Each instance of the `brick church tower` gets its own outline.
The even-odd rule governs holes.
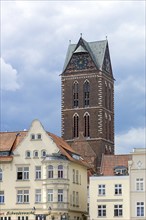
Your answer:
[[[93,165],[96,170],[100,167],[101,157],[103,153],[108,154],[114,154],[114,80],[113,76],[108,43],[107,39],[102,41],[87,42],[81,36],[78,43],[69,45],[64,65],[63,71],[61,75],[62,89],[62,137],[80,154],[89,162]]]

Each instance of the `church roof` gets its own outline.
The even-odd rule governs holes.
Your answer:
[[[106,40],[90,42],[85,41],[82,36],[77,44],[71,44],[69,45],[65,61],[63,69],[63,73],[64,72],[73,54],[73,53],[82,52],[88,52],[90,55],[95,64],[98,69],[102,69],[103,62],[106,49],[107,45],[108,45],[108,41]]]

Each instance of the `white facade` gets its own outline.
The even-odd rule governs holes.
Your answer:
[[[91,220],[96,219],[106,219],[110,220],[114,219],[115,220],[119,219],[130,220],[130,211],[129,204],[130,200],[129,195],[129,176],[92,176],[94,177],[90,177],[90,194],[89,192],[90,198],[89,215]]]
[[[132,154],[132,159],[129,163],[130,184],[130,198],[131,220],[134,219],[139,220],[146,219],[146,149],[137,149],[139,148],[135,149],[134,150]]]
[[[5,160],[10,157],[4,156],[0,157],[0,220],[26,220],[35,219],[40,220],[51,219],[55,220],[66,219],[82,219],[83,215],[87,213],[87,195],[86,191],[87,187],[87,167],[82,162],[77,154],[65,145],[64,147],[62,140],[56,136],[55,140],[46,132],[39,121],[35,120],[26,135],[20,143],[14,147],[12,158],[11,160]],[[1,153],[5,154],[4,149]],[[16,135],[21,135],[21,133]]]

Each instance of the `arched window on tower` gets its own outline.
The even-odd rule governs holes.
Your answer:
[[[73,137],[76,138],[79,136],[79,117],[77,113],[75,113],[73,117]]]
[[[73,85],[73,106],[74,108],[78,107],[79,102],[78,98],[78,94],[79,90],[78,92],[79,88],[78,83],[76,80]]]
[[[90,117],[89,113],[85,113],[84,116],[84,135],[85,137],[89,137],[90,135]]]
[[[89,106],[89,100],[90,86],[89,81],[86,80],[84,83],[83,89],[84,93],[84,106],[87,107]]]

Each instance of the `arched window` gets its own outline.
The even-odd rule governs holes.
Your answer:
[[[90,135],[90,117],[89,113],[85,113],[84,116],[84,135],[85,137],[89,137]]]
[[[38,151],[35,150],[33,153],[33,156],[37,158],[38,156]]]
[[[48,167],[48,178],[53,178],[53,167],[54,166],[50,165]]]
[[[0,167],[0,180],[1,182],[3,178],[2,173],[2,169]]]
[[[31,154],[30,151],[26,151],[26,158],[30,158]]]
[[[78,99],[78,94],[79,90],[78,92],[79,88],[78,83],[76,80],[73,85],[73,106],[74,108],[78,107],[79,102]]]
[[[58,165],[58,178],[63,178],[63,165]]]
[[[78,114],[75,114],[73,117],[73,137],[76,138],[79,136],[79,118]]]
[[[41,152],[41,156],[44,157],[46,157],[46,150],[42,150]]]
[[[89,97],[90,89],[90,85],[88,81],[86,80],[84,83],[83,87],[84,95],[84,106],[87,107],[89,106]]]

